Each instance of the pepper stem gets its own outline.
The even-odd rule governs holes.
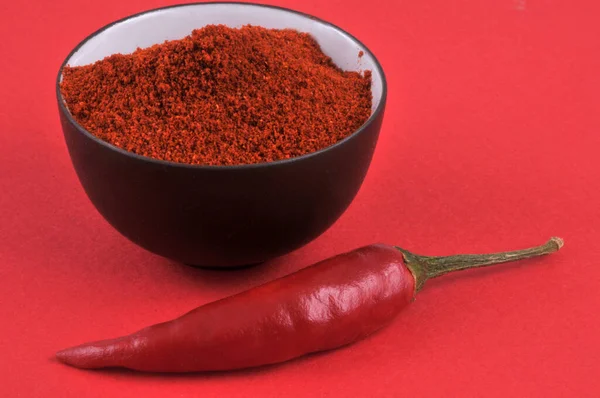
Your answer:
[[[433,278],[452,272],[461,270],[488,266],[501,263],[516,261],[528,258],[550,254],[557,251],[562,247],[564,243],[562,239],[557,237],[552,237],[549,241],[542,245],[526,249],[504,252],[488,254],[470,254],[446,256],[426,256],[414,254],[402,248],[396,247],[403,255],[407,266],[411,271],[415,277],[416,283],[416,290],[419,291],[427,280]]]

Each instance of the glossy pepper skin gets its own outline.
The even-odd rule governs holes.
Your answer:
[[[504,262],[551,253],[562,247],[562,240],[553,237],[548,243],[539,247],[512,252],[484,255],[463,255],[443,257],[418,256],[399,248],[381,244],[370,245],[325,260],[284,277],[230,297],[201,306],[174,320],[148,327],[128,336],[81,345],[58,352],[56,357],[66,364],[80,368],[120,367],[149,372],[184,372],[230,370],[283,362],[310,353],[334,349],[362,339],[391,322],[401,309],[411,302],[426,280],[452,271]]]
[[[174,320],[145,328],[129,336],[87,344],[59,352],[57,357],[67,364],[82,368],[123,367],[142,371],[165,372],[180,372],[237,369],[281,362],[309,353],[333,349],[364,338],[390,322],[402,308],[412,301],[415,293],[415,279],[404,263],[402,254],[392,246],[370,245],[323,261],[295,273],[233,296],[202,306]]]

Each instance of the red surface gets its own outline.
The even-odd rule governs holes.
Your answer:
[[[54,95],[55,72],[67,53],[86,35],[115,19],[169,2],[108,0],[103,2],[57,1],[5,2],[0,5],[0,171],[0,395],[30,397],[224,396],[489,397],[599,397],[600,343],[600,208],[600,95],[600,32],[595,2],[507,0],[503,1],[322,1],[281,0],[276,3],[311,13],[344,27],[365,42],[381,60],[390,82],[388,110],[372,167],[356,200],[335,226],[308,246],[271,264],[233,273],[203,271],[181,266],[145,252],[116,233],[92,207],[75,177],[60,130]],[[419,253],[436,254],[512,249],[540,243],[553,234],[566,238],[563,251],[547,258],[486,270],[472,271],[429,282],[416,301],[391,326],[367,340],[341,350],[259,370],[188,376],[141,375],[129,372],[84,372],[54,362],[54,350],[92,339],[116,336],[180,314],[191,308],[285,274],[329,255],[375,241],[400,244]]]

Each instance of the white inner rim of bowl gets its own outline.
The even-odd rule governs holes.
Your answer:
[[[310,33],[317,41],[323,50],[342,70],[353,71],[372,70],[372,93],[373,97],[372,112],[377,108],[382,98],[383,78],[376,67],[376,63],[363,46],[344,33],[331,26],[290,11],[247,4],[194,4],[152,11],[115,24],[96,35],[79,48],[66,62],[71,66],[79,66],[93,63],[115,53],[128,54],[133,52],[138,48],[144,48],[169,40],[180,39],[190,34],[194,30],[210,24],[221,24],[231,27],[239,27],[249,24],[275,29],[291,28],[303,32]],[[363,57],[357,57],[360,50],[365,52]]]

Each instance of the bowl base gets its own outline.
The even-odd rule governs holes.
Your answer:
[[[203,265],[199,265],[184,263],[184,265],[195,268],[204,269],[214,271],[212,270],[219,271],[233,271],[245,269],[254,267],[264,263],[265,262],[256,262],[242,265],[228,266],[217,266]]]

